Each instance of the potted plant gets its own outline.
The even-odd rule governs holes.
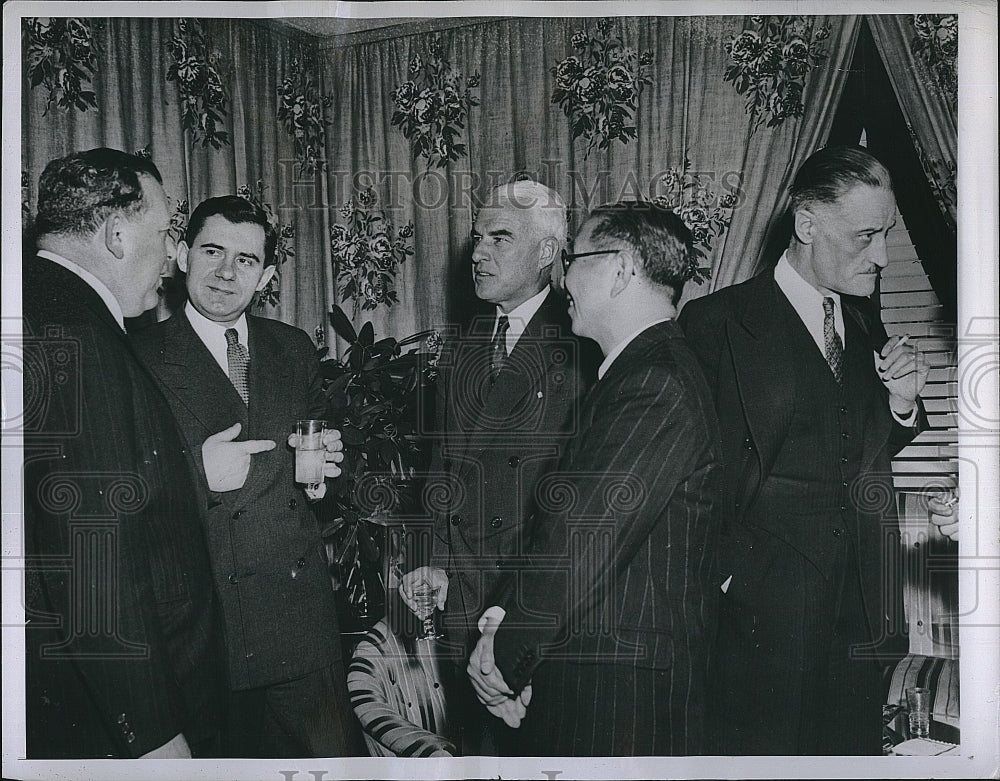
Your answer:
[[[415,505],[417,484],[416,475],[427,463],[427,453],[419,438],[419,420],[432,413],[429,387],[436,378],[436,368],[442,342],[439,332],[428,329],[399,340],[389,337],[376,340],[370,320],[358,332],[340,306],[334,306],[330,318],[334,331],[350,345],[342,358],[321,360],[328,425],[341,431],[344,454],[341,476],[331,484],[329,500],[323,503],[327,517],[322,531],[335,587],[341,591],[347,614],[344,629],[367,629],[384,615],[386,589],[401,554],[399,529],[393,529],[394,518]]]

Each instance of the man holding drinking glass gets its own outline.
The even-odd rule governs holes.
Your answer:
[[[226,196],[207,199],[195,209],[178,252],[178,267],[185,273],[189,301],[173,317],[136,335],[136,350],[163,387],[167,400],[190,447],[223,447],[243,434],[250,443],[245,457],[232,460],[232,484],[214,484],[207,531],[217,590],[220,594],[226,629],[230,694],[221,754],[242,757],[332,757],[359,753],[357,726],[349,705],[334,599],[316,518],[308,503],[325,495],[325,482],[303,488],[296,485],[292,451],[274,443],[299,444],[293,433],[298,420],[323,418],[325,406],[315,349],[307,334],[286,324],[246,314],[256,292],[264,288],[275,272],[276,233],[262,210],[242,197]],[[321,433],[326,454],[326,477],[338,476],[342,445],[337,430]]]

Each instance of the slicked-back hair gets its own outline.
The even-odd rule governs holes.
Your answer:
[[[509,204],[516,208],[530,209],[535,225],[542,236],[555,238],[559,243],[558,251],[565,248],[568,233],[566,204],[558,192],[540,183],[530,179],[521,179],[496,187],[490,194],[489,203],[499,205]]]
[[[820,150],[809,157],[798,170],[790,187],[790,208],[792,213],[817,203],[829,204],[835,202],[848,190],[858,185],[864,185],[892,190],[892,182],[889,172],[881,162],[861,146],[831,146]]]
[[[670,288],[672,302],[675,306],[682,293],[693,251],[691,232],[679,217],[668,209],[643,201],[626,201],[611,205],[600,206],[589,214],[587,222],[594,222],[589,238],[596,243],[605,238],[623,242],[638,254],[643,275],[654,284]]]
[[[109,148],[97,148],[72,154],[49,161],[39,180],[37,214],[34,227],[37,236],[52,234],[91,235],[113,214],[118,211],[130,219],[145,209],[140,175],[152,177],[157,183],[162,184],[162,176],[150,159]]]
[[[188,246],[194,246],[194,242],[208,218],[217,215],[234,224],[257,224],[264,230],[264,268],[276,263],[277,232],[262,209],[246,199],[235,195],[227,195],[207,199],[198,205],[190,217],[184,238]]]

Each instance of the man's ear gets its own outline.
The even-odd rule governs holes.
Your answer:
[[[538,261],[538,269],[541,270],[553,264],[558,259],[559,243],[554,237],[546,237],[541,240]]]
[[[615,277],[610,296],[615,297],[624,291],[632,280],[635,275],[635,258],[631,250],[620,250],[615,256],[614,262],[615,272]]]
[[[793,216],[793,226],[794,234],[800,243],[808,245],[812,243],[817,229],[816,215],[808,209],[803,208],[796,211]]]
[[[188,270],[188,263],[189,247],[183,239],[177,243],[176,250],[176,259],[178,268],[184,273],[186,274]]]
[[[105,243],[108,250],[114,257],[120,260],[124,258],[125,250],[125,246],[123,234],[125,226],[125,218],[120,212],[113,212],[106,221],[104,227]]]
[[[261,291],[270,281],[277,271],[277,264],[273,264],[267,267],[266,267],[256,287],[256,291]]]

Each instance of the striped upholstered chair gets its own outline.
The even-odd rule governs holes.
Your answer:
[[[407,651],[401,639],[381,619],[365,636],[355,648],[348,672],[348,687],[353,708],[362,725],[367,746],[372,756],[425,757],[444,754],[456,755],[456,747],[444,736],[448,730],[443,689],[433,643],[413,642],[413,652]]]

